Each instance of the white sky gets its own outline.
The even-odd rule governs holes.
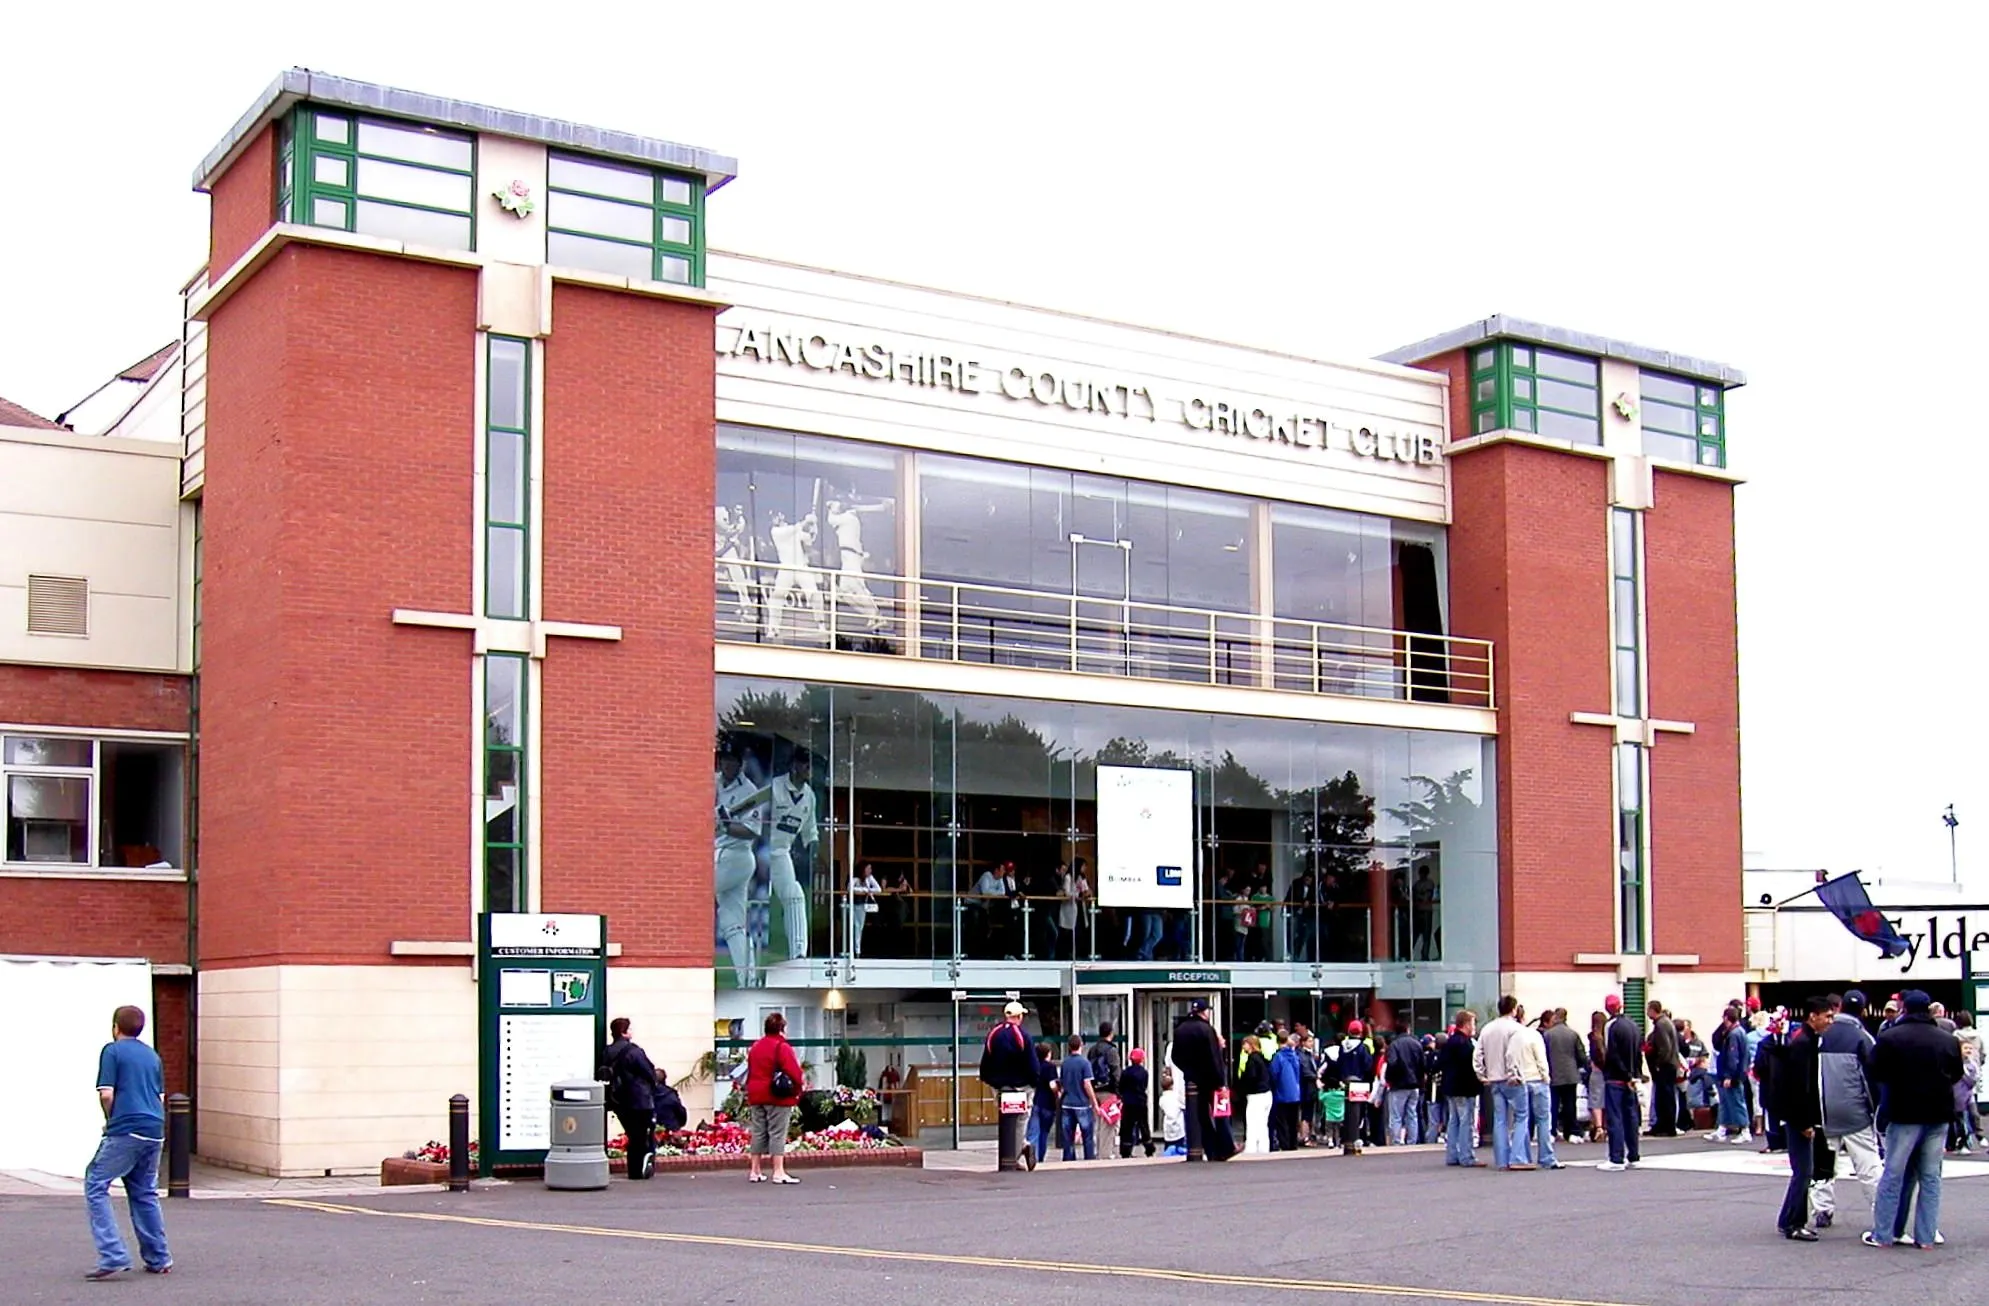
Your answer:
[[[188,189],[192,168],[280,69],[292,65],[703,145],[741,159],[741,177],[712,201],[714,245],[1323,356],[1361,358],[1498,311],[1707,357],[1742,367],[1751,384],[1728,398],[1731,463],[1751,481],[1739,491],[1747,865],[1861,867],[1934,880],[1948,875],[1943,805],[1957,803],[1965,878],[1984,803],[1980,494],[1989,467],[1963,400],[1978,392],[1985,350],[1983,7],[1549,6],[1368,6],[1364,14],[1239,5],[1200,25],[1169,21],[1172,7],[1063,4],[444,5],[345,1],[336,5],[53,5],[10,17],[0,52],[1,395],[51,415],[177,333],[176,292],[205,256],[207,201]]]

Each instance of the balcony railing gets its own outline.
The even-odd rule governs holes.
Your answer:
[[[1156,604],[1128,599],[871,574],[721,558],[717,563],[716,637],[720,642],[826,649],[960,663],[1488,708],[1494,707],[1492,645],[1484,640]]]

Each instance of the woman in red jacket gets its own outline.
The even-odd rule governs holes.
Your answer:
[[[777,1012],[767,1015],[764,1026],[765,1034],[748,1052],[746,1093],[750,1125],[749,1159],[751,1168],[748,1182],[758,1183],[767,1180],[761,1172],[761,1156],[771,1156],[773,1184],[798,1184],[799,1179],[784,1172],[784,1151],[791,1113],[801,1097],[803,1073],[793,1048],[784,1037],[785,1017]],[[785,1073],[787,1094],[776,1093],[774,1081],[778,1073]]]

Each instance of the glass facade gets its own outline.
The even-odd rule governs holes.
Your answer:
[[[1503,429],[1531,432],[1581,445],[1598,446],[1602,443],[1599,364],[1595,358],[1556,351],[1516,341],[1498,341],[1474,348],[1472,355],[1473,434]]]
[[[280,124],[277,166],[277,204],[279,220],[333,228],[446,249],[468,250],[474,248],[475,216],[473,199],[474,141],[470,135],[423,124],[359,116],[306,104],[294,109]]]
[[[1719,388],[1686,378],[1644,371],[1640,375],[1640,415],[1644,452],[1649,456],[1704,466],[1725,467],[1726,460],[1724,441],[1724,394]]]
[[[717,690],[716,939],[720,984],[764,984],[766,968],[798,956],[849,958],[1244,961],[1359,966],[1440,962],[1497,970],[1497,867],[1492,740],[1481,736],[721,676]],[[1191,771],[1195,910],[1133,910],[1098,906],[1088,868],[1097,864],[1096,771],[1103,764]]]

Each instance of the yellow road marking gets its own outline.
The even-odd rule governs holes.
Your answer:
[[[525,1221],[430,1212],[388,1210],[287,1198],[265,1199],[264,1204],[334,1214],[448,1223],[494,1228],[810,1255],[979,1268],[1131,1278],[1292,1292],[1485,1304],[1489,1306],[1625,1306],[1617,1303],[1366,1283],[1304,1280],[1131,1266],[1107,1265],[788,1242],[752,1238]]]

